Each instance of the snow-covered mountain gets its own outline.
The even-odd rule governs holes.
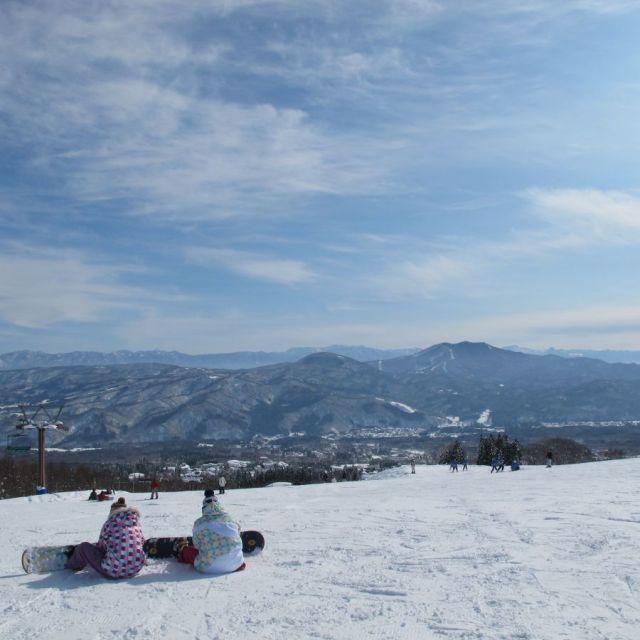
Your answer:
[[[516,353],[481,343],[438,344],[413,356],[365,363],[334,353],[313,353],[295,362],[237,371],[153,364],[83,367],[55,367],[0,371],[0,416],[6,430],[15,426],[15,404],[47,401],[65,405],[64,418],[73,429],[64,440],[64,446],[105,446],[115,443],[235,438],[303,432],[312,436],[375,427],[434,429],[451,415],[473,423],[488,409],[494,427],[529,427],[543,422],[590,421],[634,421],[640,416],[640,366],[632,364],[611,364],[584,358],[572,359]]]
[[[227,491],[221,500],[246,529],[260,529],[268,542],[262,557],[250,558],[245,572],[218,577],[196,574],[192,568],[169,561],[151,561],[136,577],[118,582],[104,580],[90,571],[23,575],[19,557],[24,546],[96,540],[109,506],[85,501],[89,492],[0,500],[0,637],[10,640],[95,640],[135,639],[172,640],[322,638],[336,640],[360,638],[424,639],[636,640],[640,624],[639,524],[640,458],[551,468],[525,467],[520,471],[490,474],[488,468],[471,466],[468,472],[451,473],[443,466],[418,466],[415,476],[405,466],[360,482]],[[130,504],[140,508],[145,535],[187,534],[200,510],[201,492],[161,493],[159,501],[146,501],[147,494],[123,494]]]
[[[79,351],[53,354],[40,351],[23,350],[0,354],[0,370],[71,366],[99,366],[145,364],[163,364],[186,367],[194,367],[236,369],[243,369],[287,362],[294,362],[308,355],[319,352],[330,352],[346,356],[361,361],[392,358],[414,353],[419,350],[413,348],[389,350],[377,349],[363,346],[333,345],[326,347],[297,347],[278,352],[235,352],[192,355],[174,351],[151,350],[145,351],[135,351],[123,350],[111,352]]]
[[[582,357],[564,358],[554,355],[532,355],[498,348],[486,343],[460,342],[456,344],[446,343],[438,344],[414,354],[386,360],[378,362],[378,370],[398,374],[408,373],[425,375],[442,374],[462,379],[507,383],[511,384],[523,382],[529,385],[543,385],[587,382],[600,379],[621,380],[640,380],[640,365],[630,364],[614,364],[595,359]]]

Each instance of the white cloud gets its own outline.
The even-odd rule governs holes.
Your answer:
[[[619,14],[640,9],[640,0],[566,0],[560,4],[551,0],[525,0],[514,4],[508,0],[495,0],[492,7],[497,11],[508,13],[520,13],[529,14],[533,13],[541,15],[555,16],[572,13],[578,11],[595,14]]]
[[[64,323],[107,323],[117,318],[145,313],[157,306],[179,303],[184,304],[190,300],[188,296],[173,290],[168,286],[152,287],[133,286],[125,282],[133,276],[139,277],[146,273],[146,268],[133,264],[126,264],[123,260],[104,262],[84,251],[61,246],[54,249],[48,246],[9,243],[0,247],[0,319],[12,325],[25,328],[45,328]]]
[[[125,269],[96,263],[80,253],[42,248],[36,250],[23,247],[21,253],[5,252],[0,258],[0,318],[12,324],[23,327],[40,328],[63,322],[96,322],[105,320],[108,315],[117,310],[140,308],[141,300],[149,298],[149,294],[137,288],[118,284]]]
[[[472,298],[482,294],[488,282],[495,282],[497,273],[506,274],[514,265],[537,262],[553,255],[588,251],[595,247],[601,248],[621,244],[640,244],[640,197],[633,192],[607,191],[588,189],[546,189],[534,188],[523,193],[530,207],[528,225],[500,239],[463,236],[449,238],[438,245],[432,242],[421,246],[407,241],[404,248],[405,257],[399,261],[386,258],[384,270],[370,278],[370,285],[383,292],[387,299],[417,297],[430,298],[447,289],[455,290],[456,294]]]
[[[220,249],[196,247],[187,250],[187,258],[199,264],[208,266],[220,265],[238,274],[254,279],[263,280],[280,284],[291,285],[308,282],[316,279],[316,275],[303,261],[283,258],[275,258],[254,253],[227,249]]]
[[[634,193],[588,189],[531,189],[527,193],[536,213],[551,225],[558,229],[579,237],[585,242],[638,242],[640,238],[640,197]]]
[[[170,219],[217,218],[249,212],[259,216],[278,209],[275,202],[300,195],[326,193],[338,194],[369,193],[381,188],[389,161],[380,153],[387,144],[368,135],[343,133],[310,118],[304,109],[273,105],[259,97],[225,100],[219,86],[228,82],[226,74],[240,64],[242,73],[255,73],[255,61],[245,50],[241,38],[227,42],[221,37],[190,39],[183,31],[199,10],[214,21],[237,10],[278,6],[278,2],[204,2],[196,0],[185,14],[182,2],[113,4],[105,1],[97,12],[71,2],[62,12],[17,5],[5,10],[4,27],[0,26],[0,87],[3,92],[4,137],[39,151],[29,160],[39,173],[58,184],[54,190],[71,198],[78,204],[127,199],[123,213],[135,213]]]
[[[384,273],[376,275],[372,279],[373,286],[385,299],[429,298],[435,295],[444,288],[457,287],[468,278],[474,276],[484,266],[484,260],[476,256],[466,255],[462,252],[451,252],[439,254],[435,253],[426,258],[416,258],[412,260],[404,260],[388,266]]]
[[[511,116],[482,97],[499,94],[513,78],[512,70],[467,68],[464,61],[475,60],[473,48],[496,44],[493,29],[502,16],[529,14],[547,16],[579,9],[595,13],[634,9],[635,2],[604,3],[593,0],[569,0],[563,3],[542,2],[469,4],[408,0],[298,2],[249,0],[224,1],[189,0],[187,12],[178,0],[146,1],[131,3],[103,2],[96,6],[74,1],[54,9],[15,3],[4,9],[0,32],[0,82],[6,126],[1,133],[18,144],[37,148],[40,156],[30,158],[37,171],[59,185],[53,190],[83,204],[116,200],[123,211],[174,220],[223,218],[242,213],[263,216],[281,212],[287,199],[316,194],[371,194],[390,190],[399,167],[410,165],[428,148],[438,160],[465,147],[475,154],[487,152],[486,140],[455,145],[442,132],[465,135],[470,131],[540,131],[541,127],[522,126],[532,113]],[[484,44],[467,46],[473,37],[417,52],[402,36],[447,17],[489,25],[471,30]],[[224,38],[219,28],[238,11],[237,20],[270,16],[283,20],[282,30],[271,31],[251,49],[238,37]],[[212,22],[211,37],[193,37],[195,15]],[[364,126],[343,127],[341,118],[356,108]],[[245,94],[232,78],[238,72],[255,79]],[[296,16],[311,18],[317,29],[295,31]],[[282,83],[265,94],[252,89],[253,84],[268,85],[278,77]],[[235,100],[224,97],[230,81],[235,88]],[[492,16],[491,21],[473,19],[476,13]],[[287,93],[301,94],[304,99],[286,99]],[[526,29],[528,15],[520,20]]]

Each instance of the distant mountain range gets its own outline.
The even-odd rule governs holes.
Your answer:
[[[325,347],[297,347],[282,351],[269,352],[259,351],[255,352],[249,351],[192,355],[179,352],[158,350],[136,351],[123,350],[112,352],[78,351],[62,353],[48,353],[40,351],[23,350],[0,354],[0,370],[36,368],[41,367],[124,365],[135,364],[166,364],[184,367],[197,367],[231,369],[245,369],[281,363],[294,362],[313,353],[328,352],[346,356],[362,362],[397,359],[406,356],[414,356],[421,351],[417,348],[384,350],[363,346],[333,345]],[[640,351],[592,350],[570,350],[550,348],[545,350],[536,350],[512,345],[503,348],[507,350],[532,355],[553,355],[565,358],[586,357],[612,363],[640,363]]]
[[[535,355],[555,355],[567,358],[584,357],[597,359],[612,363],[640,363],[640,351],[630,350],[604,350],[576,349],[572,350],[549,348],[545,350],[536,350],[512,345],[503,348],[510,350]]]
[[[414,354],[364,363],[344,355],[324,352],[312,353],[294,362],[240,370],[149,363],[116,365],[43,367],[0,371],[0,408],[4,427],[13,429],[16,403],[65,402],[64,419],[72,428],[62,444],[80,446],[104,446],[112,443],[210,440],[303,432],[311,436],[372,428],[412,427],[420,431],[434,431],[451,416],[473,423],[490,415],[494,426],[527,428],[546,421],[631,420],[640,418],[640,364],[609,364],[595,359],[523,354],[481,343],[439,344]]]
[[[0,369],[24,369],[40,367],[123,365],[151,363],[188,367],[197,367],[235,369],[244,369],[286,362],[294,362],[310,354],[320,352],[330,352],[346,356],[361,361],[368,361],[391,358],[407,355],[417,352],[418,348],[384,350],[360,346],[333,345],[326,347],[298,347],[280,352],[239,352],[193,355],[172,351],[130,351],[124,350],[113,352],[78,351],[65,353],[52,354],[39,351],[21,350],[0,355]]]

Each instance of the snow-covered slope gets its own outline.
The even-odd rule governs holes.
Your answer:
[[[263,530],[268,545],[261,557],[249,560],[247,571],[221,577],[204,576],[172,561],[151,561],[136,578],[108,582],[88,570],[75,574],[24,575],[19,563],[23,546],[95,540],[109,506],[85,501],[88,492],[0,501],[0,638],[9,640],[205,639],[368,638],[597,639],[636,640],[640,623],[640,459],[552,468],[526,467],[516,473],[489,474],[488,468],[471,467],[468,472],[450,473],[443,467],[417,467],[416,476],[404,468],[378,475],[376,481],[230,491],[222,498],[229,511],[247,528]],[[161,494],[159,501],[145,501],[146,495],[124,494],[142,513],[145,535],[187,534],[200,509],[201,492]]]

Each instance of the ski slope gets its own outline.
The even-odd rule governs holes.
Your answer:
[[[244,527],[263,531],[268,544],[262,556],[248,560],[247,571],[219,577],[199,575],[192,568],[169,561],[152,561],[132,580],[108,581],[91,572],[24,575],[20,565],[21,550],[28,545],[95,541],[109,505],[85,501],[89,491],[0,501],[0,639],[5,640],[216,639],[359,639],[372,638],[636,640],[640,630],[640,458],[552,468],[524,467],[521,471],[490,474],[488,468],[471,466],[467,472],[450,473],[446,467],[418,466],[414,476],[405,467],[359,482],[228,491],[221,500]],[[146,501],[146,494],[124,494],[130,504],[140,508],[145,536],[188,534],[200,510],[201,492],[161,493],[159,501]]]

